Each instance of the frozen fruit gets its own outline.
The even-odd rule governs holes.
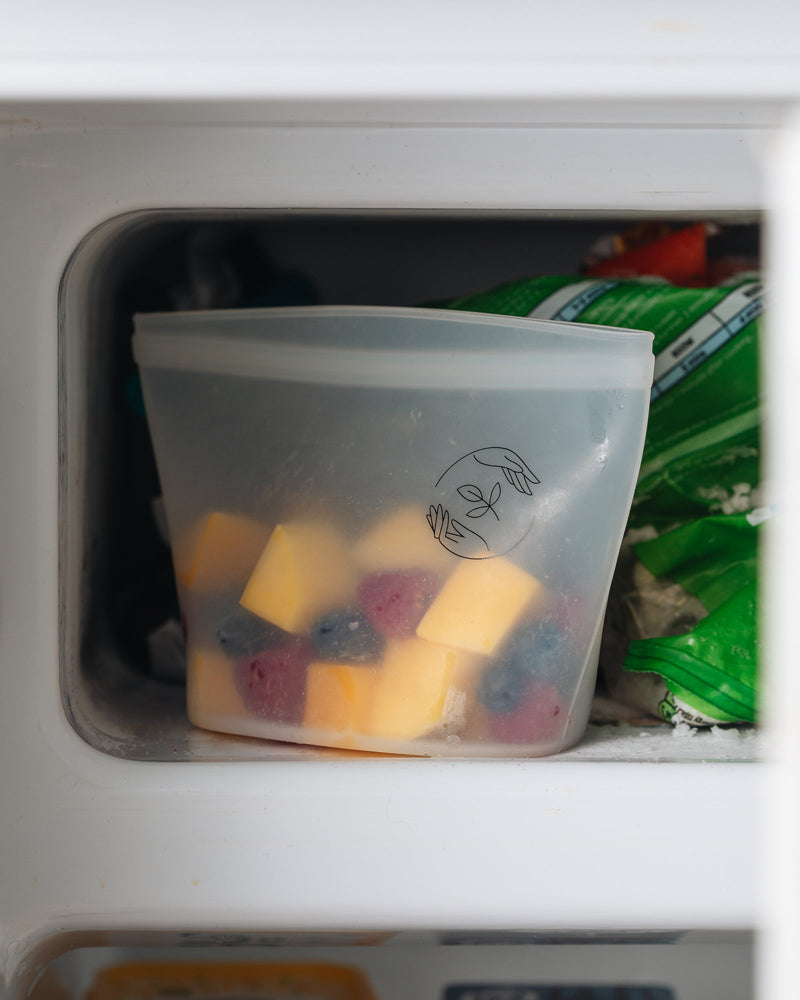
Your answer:
[[[367,573],[391,570],[424,569],[445,574],[453,565],[453,556],[434,538],[423,508],[407,505],[393,512],[372,526],[356,543],[353,549],[353,558],[359,569]]]
[[[486,655],[492,655],[506,638],[525,612],[531,610],[544,599],[544,588],[538,580],[505,558],[488,558],[480,560],[464,559],[446,581],[417,627],[417,635],[428,640]]]
[[[241,696],[234,681],[233,663],[216,649],[191,651],[187,661],[187,707],[189,718],[194,724],[203,728],[217,728],[220,718],[229,717],[241,717],[245,709]]]
[[[177,578],[183,585],[196,591],[206,591],[233,585],[242,586],[256,563],[269,535],[268,528],[249,518],[216,510],[203,518],[178,537],[173,547],[173,556]]]
[[[499,656],[504,662],[515,663],[528,672],[530,676],[555,682],[568,671],[567,645],[564,633],[557,625],[550,621],[535,621],[526,624],[515,633]]]
[[[377,668],[359,664],[314,662],[308,667],[304,723],[309,728],[341,732],[360,732],[364,728],[377,673]]]
[[[562,632],[552,622],[536,621],[527,624],[518,630],[499,653],[496,660],[485,670],[478,687],[478,699],[489,711],[495,713],[506,713],[515,708],[534,679],[550,681],[557,684],[560,676],[565,671],[565,642]]]
[[[491,738],[506,743],[540,744],[551,743],[561,737],[567,725],[568,719],[567,705],[555,687],[547,682],[534,680],[512,710],[502,714],[492,714],[489,718],[489,727]]]
[[[328,523],[308,520],[284,523],[276,527],[256,565],[240,599],[242,606],[287,631],[296,634],[304,634],[317,617],[328,611],[349,605],[354,600],[357,580],[345,542],[337,530]]]
[[[362,609],[355,607],[347,609],[331,612],[318,619],[311,628],[310,637],[316,653],[325,660],[361,662],[377,659],[385,642],[374,630]]]
[[[237,687],[246,706],[254,715],[277,722],[296,723],[301,721],[304,708],[306,680],[306,669],[311,659],[312,651],[310,643],[306,640],[295,637],[291,637],[279,646],[239,660],[234,667]]]
[[[439,577],[423,570],[405,570],[384,572],[372,574],[363,579],[358,589],[360,604],[370,624],[381,635],[397,639],[407,638],[412,636],[440,586]]]
[[[216,638],[221,650],[231,657],[239,657],[256,653],[264,649],[278,645],[287,636],[280,629],[263,619],[244,610],[240,609],[226,616],[216,629]]]
[[[368,731],[373,735],[399,739],[411,739],[421,736],[443,721],[446,713],[453,704],[460,663],[465,655],[456,650],[415,638],[389,644],[377,678],[369,714]]]
[[[530,673],[516,662],[498,662],[490,665],[483,674],[478,685],[477,695],[479,700],[488,711],[496,714],[508,712],[515,708],[531,681]]]

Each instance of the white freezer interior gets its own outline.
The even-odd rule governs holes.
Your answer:
[[[91,746],[127,759],[155,761],[337,758],[329,751],[224,736],[195,728],[186,721],[184,685],[167,681],[150,663],[145,638],[162,623],[157,613],[160,600],[164,618],[177,619],[167,548],[156,549],[156,516],[151,509],[159,488],[145,420],[131,415],[125,401],[138,375],[129,350],[134,311],[219,306],[281,292],[317,304],[420,305],[490,288],[504,282],[542,274],[577,275],[583,258],[598,238],[632,225],[632,217],[581,218],[575,214],[470,212],[255,213],[139,212],[111,220],[84,239],[67,265],[61,288],[62,378],[65,387],[61,415],[68,464],[83,471],[77,489],[68,484],[61,497],[63,518],[83,524],[83,534],[67,536],[62,580],[66,608],[61,686],[65,708],[75,728]],[[630,708],[616,717],[621,725],[594,725],[580,746],[557,759],[631,759],[694,760],[717,754],[723,759],[752,760],[760,736],[752,729],[686,734],[652,722],[634,739],[619,736],[643,712]],[[717,213],[714,220],[743,233],[742,242],[753,245],[760,220],[758,212]],[[594,718],[614,718],[601,704]],[[82,594],[80,608],[69,596]]]
[[[190,729],[183,719],[181,689],[143,677],[140,665],[123,656],[108,623],[111,534],[120,530],[113,500],[126,481],[120,468],[113,396],[123,338],[111,333],[119,279],[173,226],[259,222],[283,264],[313,268],[330,299],[407,303],[471,290],[525,274],[571,269],[592,235],[644,217],[760,220],[780,203],[768,268],[776,289],[788,288],[796,248],[791,236],[790,145],[773,157],[771,146],[791,114],[787,103],[683,103],[570,105],[515,108],[491,128],[463,108],[444,123],[417,123],[406,108],[385,110],[383,122],[352,124],[352,107],[320,127],[316,110],[236,106],[89,106],[67,115],[56,105],[29,105],[6,127],[6,204],[17,239],[0,242],[4,324],[0,449],[16,474],[0,499],[4,577],[0,660],[5,670],[0,732],[6,817],[0,832],[0,933],[7,986],[14,1000],[51,960],[68,979],[105,956],[80,949],[133,948],[137,934],[168,950],[181,934],[208,948],[218,935],[329,933],[567,935],[559,945],[530,939],[487,951],[400,939],[415,957],[387,946],[364,951],[364,963],[398,998],[397,968],[412,968],[421,995],[435,996],[447,976],[539,972],[570,982],[577,974],[672,983],[680,998],[751,997],[791,968],[781,937],[794,873],[778,886],[772,878],[793,851],[784,838],[797,829],[786,782],[794,745],[782,733],[676,732],[664,726],[597,725],[577,748],[553,760],[450,761],[370,758],[215,736]],[[783,684],[792,611],[777,606],[770,672]],[[759,971],[753,948],[765,929],[769,969]],[[607,934],[622,944],[574,944],[586,935]],[[778,340],[789,311],[777,291]],[[663,944],[630,943],[650,932],[668,937]]]

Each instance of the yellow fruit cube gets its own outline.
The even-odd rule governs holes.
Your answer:
[[[466,694],[458,688],[464,656],[460,651],[417,638],[412,638],[389,645],[377,678],[370,708],[367,729],[371,735],[399,739],[415,739],[448,720],[448,713],[462,711],[466,702]]]
[[[218,729],[220,719],[228,717],[241,718],[248,715],[244,704],[235,684],[232,661],[222,654],[213,650],[199,650],[188,656],[187,667],[187,710],[190,720],[200,728]]]
[[[173,546],[173,557],[177,579],[185,586],[196,591],[207,591],[237,584],[241,585],[248,578],[270,534],[264,525],[243,516],[218,511],[210,514],[194,524]]]
[[[413,506],[404,506],[392,513],[369,529],[356,543],[353,550],[354,563],[365,573],[392,570],[422,568],[440,573],[449,572],[456,558],[444,548],[434,536],[423,509]]]
[[[545,588],[536,578],[507,560],[498,557],[479,560],[463,560],[447,580],[419,623],[417,634],[420,638],[484,655],[492,655],[524,614],[545,598]]]
[[[312,521],[298,521],[281,524],[276,527],[255,567],[240,599],[240,605],[290,633],[303,634],[320,615],[330,610],[346,606],[354,600],[356,593],[357,577],[344,541],[337,530],[328,523]]]
[[[317,730],[341,732],[362,732],[366,723],[367,714],[376,678],[376,667],[359,663],[355,665],[322,661],[309,664],[306,680],[306,698],[304,718],[304,726]]]

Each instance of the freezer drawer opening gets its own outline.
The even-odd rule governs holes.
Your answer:
[[[111,755],[134,760],[183,760],[342,759],[348,752],[221,735],[193,727],[187,721],[182,627],[159,484],[131,342],[133,314],[142,312],[295,305],[438,305],[508,283],[544,276],[571,276],[576,283],[588,279],[612,248],[678,231],[702,229],[718,240],[708,258],[710,281],[722,282],[759,266],[760,215],[738,213],[716,218],[553,215],[549,213],[335,212],[141,212],[111,220],[90,233],[74,252],[60,288],[60,533],[61,689],[64,708],[75,730],[92,746]],[[748,760],[757,754],[758,735],[751,727],[699,731],[663,723],[637,705],[625,705],[608,691],[601,671],[591,725],[585,741],[566,756],[602,760]],[[604,656],[616,655],[613,636],[606,635]],[[619,594],[613,589],[608,620],[613,623]]]
[[[671,1000],[699,993],[710,999],[745,1000],[753,995],[753,935],[745,932],[725,934],[651,935],[576,935],[560,940],[558,934],[476,935],[456,941],[434,933],[371,935],[341,935],[339,940],[304,940],[302,935],[149,934],[113,934],[114,943],[103,946],[84,941],[49,963],[37,980],[31,995],[35,1000],[88,1000],[105,996],[272,996],[276,972],[290,983],[313,976],[320,995],[350,997],[361,1000],[402,1000],[410,995],[431,1000],[474,997],[496,997],[500,1000],[543,996],[618,997],[622,1000]]]

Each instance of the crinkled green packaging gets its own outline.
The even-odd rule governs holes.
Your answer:
[[[645,449],[629,522],[629,534],[611,596],[617,607],[610,607],[601,665],[612,695],[673,722],[707,725],[754,722],[757,715],[757,660],[758,638],[757,587],[758,524],[762,521],[760,487],[760,415],[759,326],[764,307],[762,284],[751,278],[712,288],[680,288],[656,279],[619,280],[548,276],[515,282],[447,303],[448,308],[642,329],[654,333],[655,368]]]

